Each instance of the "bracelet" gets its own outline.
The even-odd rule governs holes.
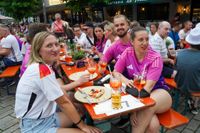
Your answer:
[[[76,125],[80,124],[82,120],[81,118],[77,123],[73,123]]]

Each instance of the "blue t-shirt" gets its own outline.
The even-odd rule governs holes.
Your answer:
[[[179,32],[174,32],[172,29],[169,34],[169,38],[170,36],[174,42],[175,46],[175,49],[177,49],[177,45],[180,39],[178,33]]]

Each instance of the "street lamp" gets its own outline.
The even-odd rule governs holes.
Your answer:
[[[43,8],[43,13],[44,23],[47,23],[46,12],[46,5],[44,0],[42,0]]]

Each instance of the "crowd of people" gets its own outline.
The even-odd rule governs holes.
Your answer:
[[[189,20],[183,23],[177,20],[170,24],[168,21],[152,22],[143,27],[136,21],[130,21],[125,15],[118,15],[114,16],[113,22],[105,21],[101,23],[95,23],[88,21],[81,25],[77,24],[70,27],[68,22],[62,20],[61,15],[57,13],[54,21],[51,26],[43,23],[33,23],[22,29],[19,34],[14,27],[0,24],[0,52],[1,60],[6,67],[16,65],[21,65],[20,78],[19,82],[17,86],[15,108],[16,117],[20,119],[20,127],[22,132],[48,132],[52,133],[59,132],[67,132],[74,133],[78,132],[95,133],[103,132],[99,129],[85,124],[81,117],[85,116],[83,107],[73,99],[73,95],[70,95],[70,91],[90,80],[89,75],[84,75],[76,81],[70,82],[60,66],[59,60],[60,54],[60,44],[59,40],[63,39],[67,42],[78,47],[88,55],[97,56],[102,61],[112,66],[113,75],[118,75],[117,78],[125,84],[127,88],[131,89],[131,96],[150,97],[155,100],[156,105],[130,114],[130,120],[132,128],[132,133],[155,132],[159,132],[160,125],[156,114],[165,112],[171,107],[172,99],[169,93],[169,87],[164,83],[164,78],[174,78],[179,89],[186,94],[194,92],[200,92],[200,62],[199,57],[200,51],[200,23],[195,26]],[[146,83],[139,94],[133,83],[134,76],[142,74],[146,81]],[[191,97],[189,102],[190,111],[194,114],[198,114],[198,103],[199,99]],[[20,34],[24,33],[24,39]],[[58,112],[57,108],[61,109]]]

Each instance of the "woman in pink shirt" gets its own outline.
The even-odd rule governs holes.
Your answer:
[[[120,79],[128,86],[127,93],[131,89],[131,94],[137,97],[138,96],[138,92],[136,88],[134,88],[133,81],[134,75],[143,75],[146,81],[144,86],[140,94],[141,97],[147,97],[149,96],[156,101],[156,105],[132,114],[130,118],[132,126],[132,132],[136,133],[147,132],[159,132],[159,128],[160,124],[156,115],[158,113],[162,113],[166,111],[171,107],[172,101],[171,97],[168,92],[168,87],[164,83],[163,79],[161,75],[163,63],[161,56],[150,48],[148,42],[149,37],[147,31],[142,27],[134,27],[131,32],[132,47],[126,49],[121,56],[115,65],[114,74],[120,74]]]

